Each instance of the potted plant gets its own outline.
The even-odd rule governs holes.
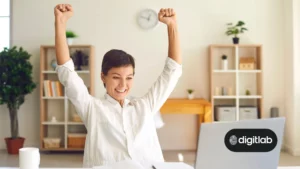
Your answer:
[[[242,21],[237,21],[239,22],[235,25],[231,24],[233,23],[228,23],[227,25],[228,27],[226,33],[229,37],[231,35],[235,36],[233,38],[233,43],[235,44],[239,44],[239,39],[238,34],[245,33],[243,32],[248,30],[248,29],[244,27],[242,27],[246,24]]]
[[[73,43],[73,39],[77,37],[79,37],[72,31],[68,30],[67,32],[66,30],[66,36],[68,45],[72,45]]]
[[[227,70],[228,68],[228,63],[227,56],[226,55],[222,55],[222,68],[223,70]]]
[[[32,77],[32,66],[28,59],[32,56],[21,47],[19,49],[15,46],[9,49],[7,48],[0,52],[0,104],[6,104],[9,110],[10,121],[10,125],[11,137],[5,138],[8,154],[18,154],[19,149],[22,148],[25,140],[25,138],[19,136],[18,113],[19,108],[23,104],[25,100],[25,96],[33,91],[36,87],[36,83],[33,82]]]
[[[71,57],[73,61],[75,66],[76,66],[75,69],[76,70],[82,70],[82,67],[80,66],[87,66],[88,64],[88,55],[86,55],[83,51],[79,50],[76,50]]]
[[[188,99],[190,100],[194,98],[194,92],[193,94],[194,90],[193,89],[189,89],[187,90],[188,94]]]

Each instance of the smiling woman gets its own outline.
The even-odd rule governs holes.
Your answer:
[[[65,88],[65,94],[75,107],[76,111],[82,120],[88,132],[86,137],[84,155],[83,167],[89,167],[113,164],[113,163],[129,159],[139,162],[146,166],[155,162],[163,162],[164,160],[155,127],[154,116],[160,109],[175,87],[182,73],[181,57],[179,47],[179,43],[176,16],[174,9],[161,9],[156,19],[165,24],[167,29],[169,42],[168,55],[165,59],[165,65],[160,75],[149,90],[141,97],[133,98],[128,96],[133,83],[135,69],[135,65],[133,57],[123,50],[113,49],[107,52],[103,58],[101,76],[106,92],[103,98],[95,98],[90,95],[83,81],[74,70],[74,64],[70,56],[65,34],[67,22],[73,15],[73,7],[68,4],[58,4],[55,8],[55,42],[56,56],[58,63],[56,70],[60,81]]]
[[[135,65],[134,59],[132,56],[121,50],[118,50],[115,49],[108,51],[104,56],[102,64],[102,69],[101,78],[106,89],[108,94],[117,100],[122,106],[125,97],[129,92],[132,86],[133,82],[134,71]]]
[[[0,37],[0,51],[2,51],[4,47],[9,47],[10,41],[10,0],[1,0],[0,3]]]

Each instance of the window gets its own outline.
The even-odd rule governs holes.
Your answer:
[[[10,47],[10,0],[0,0],[0,51],[2,51],[4,47]]]

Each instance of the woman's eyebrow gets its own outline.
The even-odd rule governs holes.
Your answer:
[[[121,76],[120,74],[116,73],[111,73],[114,74]],[[129,76],[133,76],[133,74],[128,74],[130,75],[126,75]]]

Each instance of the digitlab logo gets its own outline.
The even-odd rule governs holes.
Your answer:
[[[272,150],[276,147],[277,143],[277,137],[276,135],[272,130],[268,129],[233,129],[228,132],[225,136],[224,141],[226,146],[230,151],[237,152],[268,152]]]

